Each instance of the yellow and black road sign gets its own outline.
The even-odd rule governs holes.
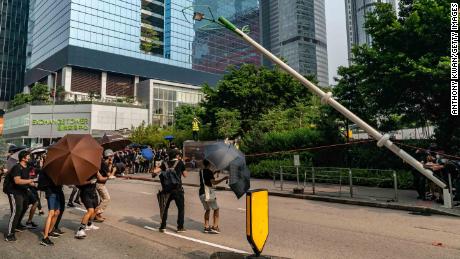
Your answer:
[[[268,190],[264,189],[258,189],[256,190],[249,190],[246,194],[246,217],[247,215],[246,224],[246,228],[247,238],[257,256],[261,254],[269,234],[269,223],[268,194]]]

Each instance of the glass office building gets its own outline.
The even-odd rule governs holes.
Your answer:
[[[328,86],[328,65],[326,24],[325,13],[325,4],[324,0],[261,0],[261,8],[263,24],[262,42],[272,53],[285,59],[290,66],[303,75],[316,75],[320,86]],[[265,59],[264,61],[265,66],[269,64]]]
[[[29,4],[29,0],[0,0],[0,102],[3,103],[12,99],[16,93],[21,92],[23,88],[25,66],[27,37],[27,28]],[[0,107],[1,110],[5,107]]]
[[[351,50],[354,45],[360,45],[365,44],[372,45],[372,39],[370,35],[366,33],[365,26],[365,17],[370,13],[374,11],[376,3],[387,3],[392,5],[396,11],[396,0],[345,0],[346,20],[347,33],[348,45],[348,53],[349,61],[351,64],[352,56]]]
[[[68,98],[78,100],[87,98],[90,92],[99,94],[102,99],[114,99],[120,96],[132,96],[139,100],[140,82],[152,79],[167,82],[193,86],[198,86],[204,83],[215,84],[222,76],[228,65],[247,63],[261,64],[261,56],[253,49],[236,36],[222,29],[211,28],[204,22],[196,22],[192,20],[193,12],[211,9],[215,16],[223,15],[239,26],[250,25],[252,38],[259,39],[259,9],[257,0],[108,0],[31,0],[26,85],[31,86],[37,82],[47,83],[50,87],[55,83],[64,87]],[[176,95],[170,95],[164,100],[180,106],[179,90]],[[174,109],[166,109],[169,113]],[[42,69],[57,73],[47,72]]]

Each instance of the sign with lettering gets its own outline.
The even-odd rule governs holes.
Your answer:
[[[38,125],[56,125],[57,130],[60,131],[64,131],[85,130],[89,130],[89,119],[85,118],[70,118],[68,119],[64,119],[46,120],[42,120],[36,119],[31,121],[33,126]]]

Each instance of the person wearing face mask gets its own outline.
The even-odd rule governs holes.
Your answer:
[[[5,241],[16,241],[15,231],[21,232],[25,230],[26,226],[21,224],[29,203],[27,190],[29,186],[36,186],[33,179],[30,179],[30,169],[28,166],[28,162],[30,158],[29,152],[24,150],[18,154],[19,162],[10,171],[5,178],[4,187],[4,192],[7,194],[10,206],[11,215],[9,220],[7,233],[5,237]]]

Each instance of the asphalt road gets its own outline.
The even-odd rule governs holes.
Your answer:
[[[40,234],[38,229],[17,234],[19,240],[14,243],[0,242],[0,258],[88,258],[92,257],[107,258],[208,258],[217,252],[232,253],[252,252],[245,236],[245,199],[237,200],[232,192],[222,191],[217,193],[219,204],[221,208],[221,234],[217,235],[202,233],[203,210],[197,194],[198,189],[193,187],[185,187],[187,233],[175,234],[177,209],[171,205],[168,229],[166,234],[157,232],[160,223],[158,207],[155,195],[160,185],[156,183],[117,179],[108,183],[112,200],[106,213],[107,221],[98,225],[102,229],[95,231],[89,231],[87,239],[77,240],[72,237],[83,213],[80,209],[68,209],[64,214],[63,230],[67,232],[63,237],[56,239],[54,247],[43,247],[39,245]],[[430,216],[413,215],[406,212],[276,197],[270,197],[270,234],[263,254],[291,258],[460,258],[460,220],[456,218],[436,215]],[[8,203],[5,195],[0,195],[0,231],[4,233],[9,215]],[[44,218],[36,216],[35,221],[42,227]]]

